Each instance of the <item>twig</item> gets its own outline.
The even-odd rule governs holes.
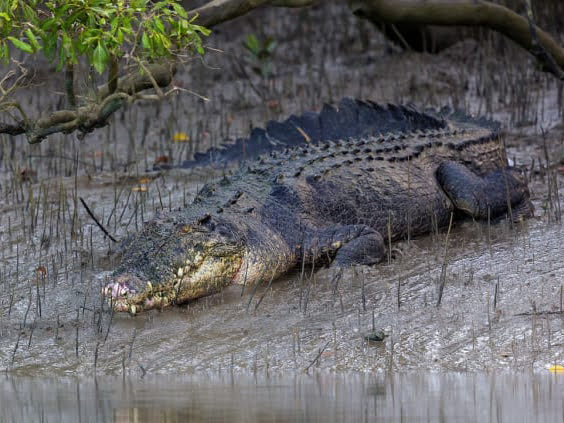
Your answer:
[[[452,225],[453,221],[453,212],[451,212],[449,224],[445,241],[444,256],[443,263],[441,271],[438,298],[437,302],[436,307],[439,307],[441,303],[444,288],[446,281],[446,272],[448,260],[447,259],[448,247],[448,243]]]
[[[327,341],[327,342],[322,349],[320,349],[318,353],[314,359],[312,361],[304,370],[305,373],[306,371],[306,374],[311,367],[320,357],[327,347],[331,341]]]
[[[552,315],[563,315],[562,311],[551,311],[545,310],[547,311],[535,311],[525,312],[514,314],[514,316],[533,316]]]
[[[105,235],[115,243],[119,242],[103,227],[103,226],[97,219],[89,208],[86,203],[81,196],[79,199],[89,215],[100,229],[102,230]]]
[[[275,276],[276,276],[278,267],[277,267],[272,274],[272,275],[267,285],[267,286],[259,299],[255,305],[254,311],[255,310],[256,311],[261,303],[265,297],[270,287]]]

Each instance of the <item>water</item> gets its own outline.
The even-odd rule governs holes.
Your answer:
[[[564,375],[544,373],[456,373],[408,372],[407,373],[301,374],[291,376],[259,377],[224,374],[203,374],[180,376],[155,376],[143,379],[111,377],[93,378],[45,378],[5,377],[0,380],[0,422],[221,422],[388,422],[393,421],[416,422],[545,422],[564,421]]]

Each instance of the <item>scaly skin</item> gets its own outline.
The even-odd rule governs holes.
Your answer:
[[[141,231],[128,241],[122,261],[103,291],[115,311],[137,312],[184,302],[217,292],[231,283],[250,284],[274,278],[301,264],[334,262],[338,266],[377,264],[384,256],[389,224],[392,241],[422,234],[447,224],[453,210],[480,219],[493,219],[509,215],[514,220],[530,216],[533,212],[526,183],[515,169],[507,168],[507,158],[494,123],[453,114],[448,121],[439,116],[391,106],[388,110],[372,104],[343,100],[339,110],[325,108],[320,115],[307,114],[270,127],[269,132],[256,135],[271,141],[275,133],[293,148],[261,158],[251,166],[242,168],[230,177],[205,185],[187,209],[160,215],[144,225]],[[374,136],[379,127],[394,130],[386,135]],[[232,159],[233,151],[226,148],[223,156]],[[294,143],[296,132],[302,138]]]

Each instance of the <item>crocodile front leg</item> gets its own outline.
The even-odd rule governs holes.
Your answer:
[[[379,263],[386,255],[384,240],[381,234],[373,229],[368,227],[364,227],[361,234],[341,247],[337,252],[334,262],[337,266],[344,267],[355,265],[373,265]]]
[[[530,197],[527,185],[517,170],[510,168],[500,169],[481,176],[477,174],[467,167],[459,163],[450,161],[441,164],[436,173],[437,180],[444,191],[457,209],[477,219],[497,218],[507,214],[515,221],[532,216],[534,210],[530,201]]]
[[[382,235],[374,229],[365,225],[335,225],[337,226],[322,229],[313,234],[308,234],[307,239],[303,246],[305,252],[302,259],[306,261],[306,264],[322,260],[331,262],[340,267],[347,267],[355,265],[372,265],[380,262],[386,256],[385,244]]]

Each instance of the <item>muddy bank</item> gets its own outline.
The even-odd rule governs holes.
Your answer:
[[[561,121],[562,84],[535,70],[530,57],[497,38],[486,36],[483,43],[465,42],[437,56],[390,50],[376,31],[333,4],[309,10],[264,11],[221,28],[207,43],[225,51],[209,53],[204,63],[194,60],[178,78],[177,83],[209,98],[209,103],[190,95],[177,96],[170,103],[138,105],[117,115],[112,125],[80,141],[73,137],[56,136],[38,146],[26,146],[23,139],[4,139],[0,167],[0,238],[3,246],[0,264],[0,369],[22,375],[179,373],[197,371],[271,372],[323,369],[344,371],[423,369],[478,370],[501,369],[544,369],[548,363],[564,361],[560,292],[564,278],[559,196],[562,177],[559,172],[563,135]],[[313,109],[347,95],[382,102],[413,102],[422,107],[450,105],[500,120],[507,129],[506,144],[515,163],[528,168],[537,217],[513,228],[506,223],[491,226],[469,221],[455,226],[446,258],[446,286],[441,306],[437,308],[437,283],[445,263],[443,232],[396,245],[392,261],[374,267],[353,269],[334,290],[331,269],[322,270],[303,283],[293,274],[252,296],[235,286],[220,294],[161,312],[154,311],[134,317],[109,312],[100,295],[101,289],[115,263],[117,247],[93,223],[79,201],[81,196],[112,234],[121,239],[138,228],[157,211],[185,206],[202,183],[212,177],[206,170],[145,173],[158,159],[178,164],[198,150],[247,134],[251,125],[261,125],[269,119]],[[272,57],[273,75],[265,78],[253,74],[240,43],[248,33],[275,36],[280,45]],[[57,100],[51,85],[46,81],[38,88],[45,95],[24,97],[29,106],[42,111],[46,98]],[[388,335],[382,343],[368,343],[362,335],[373,330],[382,330]]]

